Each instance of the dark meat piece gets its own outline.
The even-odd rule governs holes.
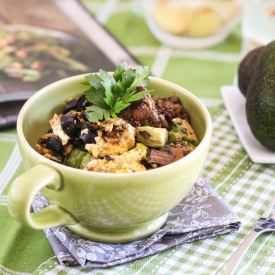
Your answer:
[[[147,93],[143,99],[134,103],[122,112],[119,116],[128,122],[135,127],[142,126],[163,127],[168,123],[164,121],[162,116],[161,118],[156,108],[155,103],[152,97],[148,94]]]
[[[175,144],[177,145],[167,145],[161,149],[159,150],[155,149],[151,149],[147,160],[149,162],[147,163],[156,164],[162,166],[166,165],[180,159],[186,155],[190,152],[190,147],[189,149],[186,147],[179,144]]]
[[[175,96],[172,96],[167,98],[163,97],[156,97],[155,100],[156,107],[159,113],[164,115],[166,120],[170,122],[173,118],[177,118],[176,117],[185,119],[188,121],[190,121],[188,113],[185,111],[179,98]]]
[[[161,121],[161,126],[164,128],[169,129],[170,128],[170,124],[169,123],[165,117],[164,114],[160,114],[159,112],[159,116]]]

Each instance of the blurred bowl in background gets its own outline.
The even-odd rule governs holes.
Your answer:
[[[156,38],[165,45],[177,48],[202,48],[209,47],[224,41],[236,26],[240,20],[241,8],[239,1],[233,0],[201,0],[195,1],[179,0],[154,0],[146,1],[144,0],[143,3],[145,19],[151,31]]]

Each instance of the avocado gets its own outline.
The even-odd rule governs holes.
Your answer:
[[[73,149],[73,150],[70,154],[65,157],[64,162],[66,165],[71,167],[78,168],[82,169],[82,168],[86,166],[86,164],[90,161],[91,157],[91,156],[88,152],[77,149]]]
[[[256,62],[253,74],[248,87],[246,99],[246,111],[248,123],[252,132],[259,142],[273,151],[275,151],[275,40],[263,48],[260,52]]]
[[[245,97],[247,92],[247,91],[254,69],[257,59],[263,47],[259,47],[249,52],[243,59],[239,66],[238,71],[238,85],[240,90]]]

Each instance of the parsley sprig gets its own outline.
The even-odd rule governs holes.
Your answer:
[[[128,68],[126,63],[122,63],[117,66],[113,74],[111,74],[101,69],[98,74],[93,74],[86,76],[82,84],[89,86],[89,87],[84,93],[87,101],[93,104],[86,108],[87,117],[89,121],[94,122],[105,119],[106,120],[115,117],[123,110],[128,107],[131,103],[142,99],[148,91],[146,87],[148,83],[148,79],[150,72],[149,68],[145,66],[139,66],[135,68]],[[145,88],[140,90],[136,87],[141,87]]]

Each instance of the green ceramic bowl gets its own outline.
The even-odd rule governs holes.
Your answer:
[[[8,195],[8,206],[10,214],[23,223],[33,228],[40,229],[61,225],[65,225],[73,231],[89,239],[113,243],[130,241],[142,238],[156,231],[165,223],[168,211],[177,205],[186,195],[192,187],[201,171],[209,149],[212,130],[211,118],[206,108],[196,97],[183,88],[170,82],[154,77],[150,78],[150,87],[154,89],[159,96],[178,96],[189,113],[191,118],[191,123],[200,141],[198,147],[187,156],[169,165],[149,171],[130,174],[117,174],[93,172],[76,169],[59,164],[44,157],[33,149],[39,136],[49,129],[48,122],[55,112],[61,112],[64,101],[82,94],[85,87],[79,83],[83,80],[83,74],[58,81],[45,87],[30,98],[23,107],[19,115],[17,125],[18,140],[24,165],[26,171],[13,182]],[[35,214],[30,212],[31,201],[40,190],[50,200],[50,206]]]

